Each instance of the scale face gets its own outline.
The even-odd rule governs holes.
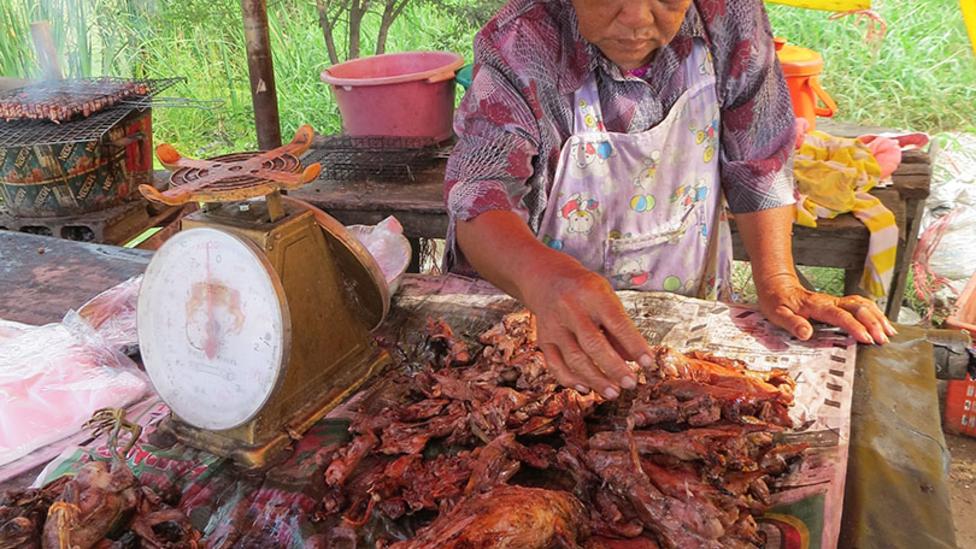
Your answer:
[[[138,334],[145,367],[157,391],[176,416],[194,427],[211,430],[222,430],[237,427],[252,419],[263,407],[276,387],[287,362],[290,331],[290,317],[281,281],[265,255],[251,242],[222,230],[202,226],[177,233],[153,256],[144,277],[138,303]]]

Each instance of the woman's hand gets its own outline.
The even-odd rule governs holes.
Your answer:
[[[801,340],[807,340],[814,334],[810,320],[820,321],[841,328],[862,344],[880,344],[889,342],[889,337],[897,333],[894,328],[874,302],[866,298],[856,295],[840,297],[810,291],[802,287],[795,276],[783,276],[776,280],[766,281],[761,287],[757,286],[760,308],[769,321],[786,330]]]
[[[488,211],[469,221],[458,221],[457,240],[467,258],[483,277],[525,304],[537,318],[538,342],[545,355],[548,368],[560,383],[585,393],[592,389],[607,398],[616,398],[621,390],[636,387],[636,376],[625,361],[635,361],[649,367],[651,362],[650,347],[631,320],[607,280],[588,270],[571,256],[554,250],[538,241],[521,218],[509,211]]]
[[[523,302],[537,317],[538,343],[545,355],[548,368],[560,383],[584,393],[592,389],[611,400],[619,396],[621,388],[630,389],[636,387],[636,375],[625,361],[633,361],[649,367],[652,361],[648,344],[633,323],[606,279],[586,269],[574,259],[556,252],[537,264],[536,273],[526,278],[521,291]]]
[[[823,322],[839,327],[851,335],[858,341],[865,344],[888,343],[888,337],[897,333],[874,302],[859,296],[837,297],[810,291],[802,287],[796,274],[793,261],[791,229],[794,217],[793,205],[736,215],[735,220],[750,258],[761,310],[771,322],[783,328],[801,340],[808,340],[814,332],[810,320]]]

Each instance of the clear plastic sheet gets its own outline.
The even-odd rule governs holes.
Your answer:
[[[134,304],[130,312],[126,309],[138,290],[138,280],[130,280],[93,300],[78,312],[69,312],[61,323],[42,326],[32,326],[0,320],[0,466],[28,455],[37,449],[77,433],[93,412],[101,408],[126,406],[145,394],[149,382],[133,361],[120,351],[135,344]]]
[[[76,313],[68,312],[69,317],[76,314],[86,321],[99,335],[102,342],[109,347],[131,355],[138,346],[137,319],[137,308],[139,291],[143,277],[139,275],[108,289],[85,303]]]
[[[938,293],[943,299],[961,292],[968,280],[976,271],[976,247],[972,246],[976,239],[976,133],[943,133],[934,138],[939,145],[939,150],[933,158],[931,193],[927,200],[922,222],[923,237],[926,230],[941,219],[947,225],[938,229],[943,234],[935,249],[928,258],[927,267],[933,275],[947,279],[949,286]],[[952,213],[952,218],[942,219]]]
[[[403,227],[395,217],[390,216],[374,226],[352,225],[347,228],[367,249],[376,260],[380,267],[389,286],[391,296],[397,291],[401,279],[409,264],[411,255],[411,247],[409,242],[403,235]]]

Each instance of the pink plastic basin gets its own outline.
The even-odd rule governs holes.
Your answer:
[[[448,52],[404,52],[360,58],[325,69],[321,74],[322,80],[332,86],[343,121],[344,133],[356,136],[374,135],[431,138],[441,141],[452,136],[455,86],[455,73],[463,64],[462,56]]]

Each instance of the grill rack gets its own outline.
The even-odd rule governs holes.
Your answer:
[[[41,99],[58,99],[64,95],[76,97],[97,97],[115,91],[117,86],[130,84],[147,87],[148,91],[147,95],[151,96],[156,94],[178,82],[185,82],[186,78],[140,79],[132,79],[117,77],[97,77],[90,78],[47,80],[32,83],[28,85],[0,92],[0,101],[18,99],[20,95],[26,92],[31,96]]]
[[[0,121],[0,147],[10,147],[44,145],[57,145],[100,140],[107,132],[134,110],[144,111],[152,106],[154,96],[178,82],[185,82],[186,78],[167,78],[163,79],[139,80],[113,79],[118,81],[133,82],[146,85],[150,89],[149,94],[132,99],[127,99],[82,119],[63,122],[59,124],[45,120],[32,120]],[[26,88],[5,91],[0,98],[19,93]],[[34,84],[32,88],[43,84]]]
[[[453,141],[439,142],[429,138],[382,136],[356,136],[336,135],[317,137],[311,149],[303,156],[302,161],[305,165],[315,162],[321,163],[322,171],[319,180],[360,180],[365,179],[377,181],[414,181],[416,173],[424,170],[440,159],[447,158],[453,148]]]

